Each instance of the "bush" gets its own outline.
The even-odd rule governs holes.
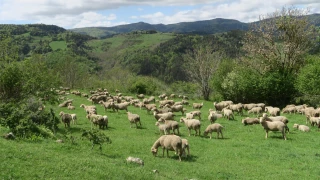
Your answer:
[[[144,77],[138,76],[134,79],[132,80],[134,81],[131,86],[132,87],[129,87],[128,91],[132,93],[139,94],[154,95],[158,87],[155,80],[154,79],[149,77]]]

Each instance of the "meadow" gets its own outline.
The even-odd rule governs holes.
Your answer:
[[[97,145],[91,150],[91,143],[86,139],[81,138],[82,130],[91,130],[91,124],[85,117],[86,113],[80,104],[92,104],[85,98],[72,95],[67,96],[72,99],[76,110],[68,110],[64,107],[53,106],[56,115],[61,111],[78,114],[78,121],[76,125],[71,125],[70,129],[66,129],[63,124],[59,124],[59,129],[56,134],[56,138],[48,139],[37,137],[26,139],[7,140],[0,137],[0,166],[1,170],[0,179],[319,179],[320,175],[318,164],[320,157],[320,153],[318,137],[320,133],[316,127],[311,127],[311,132],[305,133],[292,128],[294,123],[305,124],[305,116],[298,114],[284,114],[289,120],[288,126],[291,132],[287,136],[287,141],[283,140],[279,132],[269,132],[269,138],[265,140],[265,131],[261,125],[243,126],[240,121],[248,115],[241,116],[236,114],[235,120],[218,119],[217,122],[224,126],[223,135],[225,139],[216,139],[215,132],[212,139],[203,136],[203,131],[210,123],[207,118],[209,109],[213,107],[213,103],[209,101],[197,100],[188,100],[191,104],[195,102],[204,102],[201,120],[201,136],[193,136],[194,130],[189,138],[188,131],[184,124],[180,123],[180,136],[189,140],[191,157],[183,157],[181,163],[173,151],[169,151],[169,157],[162,157],[162,151],[159,147],[158,157],[153,156],[150,149],[153,144],[160,136],[154,116],[145,110],[129,105],[129,111],[141,115],[142,128],[131,128],[125,111],[114,112],[110,110],[104,111],[103,106],[97,105],[99,115],[107,115],[109,119],[109,127],[102,131],[112,140],[112,144],[103,144],[101,152]],[[129,164],[124,160],[129,156],[138,157],[144,161],[144,166]],[[0,126],[0,134],[8,133],[8,129]],[[182,116],[179,111],[174,119],[178,121]],[[63,139],[65,143],[57,143],[55,139]],[[188,111],[192,111],[192,106],[185,106]],[[181,101],[177,97],[176,101]],[[156,174],[153,170],[157,170]]]

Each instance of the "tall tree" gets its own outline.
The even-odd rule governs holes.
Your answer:
[[[213,51],[211,46],[207,45],[200,45],[198,46],[192,50],[188,51],[184,57],[185,63],[185,70],[188,75],[190,79],[190,80],[198,84],[201,90],[202,95],[205,100],[209,100],[210,95],[212,91],[212,89],[210,86],[210,81],[212,78],[214,73],[217,69],[222,58],[223,57],[221,53],[217,51]]]
[[[299,9],[294,7],[283,7],[282,9],[271,14],[268,14],[264,16],[260,16],[260,21],[256,23],[253,23],[251,29],[246,34],[244,42],[244,49],[247,53],[246,59],[249,64],[261,73],[274,70],[278,71],[284,75],[292,73],[297,73],[299,69],[304,63],[304,56],[314,45],[313,41],[315,38],[315,27],[309,22],[307,14],[308,14],[308,10]]]

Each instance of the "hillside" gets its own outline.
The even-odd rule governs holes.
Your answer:
[[[184,22],[173,24],[166,25],[162,24],[156,24],[154,25],[142,22],[134,23],[125,25],[121,25],[113,27],[90,27],[82,28],[70,29],[70,31],[86,34],[91,36],[100,38],[107,37],[111,36],[115,34],[128,33],[134,31],[138,31],[145,30],[143,31],[154,30],[159,32],[168,33],[191,34],[202,34],[200,35],[208,34],[212,34],[230,31],[233,30],[248,30],[248,24],[235,20],[218,18],[216,19],[202,21],[188,22]]]
[[[173,24],[163,25],[165,24],[150,24],[143,22],[134,23],[130,24],[122,25],[111,27],[90,27],[70,29],[70,31],[88,35],[99,38],[103,38],[112,36],[116,34],[128,33],[134,31],[148,31],[152,30],[165,33],[193,34],[205,35],[219,33],[227,32],[233,30],[244,30],[244,31],[248,29],[251,23],[245,23],[232,19],[228,19],[216,18],[216,19],[200,21],[190,22],[184,22]],[[313,24],[320,27],[320,14],[313,14],[308,16]]]

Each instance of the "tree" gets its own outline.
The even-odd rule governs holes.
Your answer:
[[[247,53],[246,60],[249,64],[261,73],[269,71],[280,71],[283,75],[293,73],[297,73],[299,69],[304,63],[304,55],[314,46],[315,32],[316,34],[315,28],[309,21],[307,15],[308,11],[299,9],[292,7],[287,8],[285,7],[281,10],[265,16],[260,16],[260,21],[256,23],[253,23],[251,29],[246,34],[244,42],[244,49]]]
[[[213,51],[211,46],[207,45],[200,45],[195,48],[194,49],[187,52],[184,57],[185,63],[185,64],[184,68],[189,77],[191,81],[193,81],[198,84],[201,89],[201,91],[202,95],[205,100],[209,100],[209,97],[211,93],[212,89],[210,85],[210,81],[212,78],[214,73],[217,69],[222,58],[223,57],[221,53],[217,51]]]

